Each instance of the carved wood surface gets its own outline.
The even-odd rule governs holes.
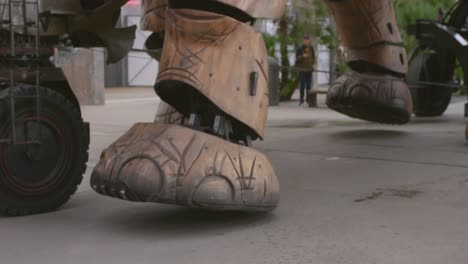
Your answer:
[[[338,32],[343,44],[347,47],[355,49],[365,48],[380,42],[401,43],[402,41],[398,28],[393,8],[392,0],[343,0],[339,1],[329,0],[325,0],[332,12],[337,25]]]
[[[343,44],[347,49],[348,56],[346,58],[352,68],[356,70],[356,63],[364,62],[371,65],[376,65],[384,68],[398,76],[403,76],[407,74],[407,57],[405,49],[401,47],[402,41],[394,13],[393,5],[391,0],[345,0],[339,1],[325,0],[333,14],[337,25],[338,32]],[[362,66],[358,68],[364,68],[367,66]]]
[[[184,107],[183,93],[171,90],[179,87],[167,86],[165,81],[178,81],[188,85],[202,94],[223,111],[248,126],[262,138],[267,117],[268,97],[268,62],[266,48],[261,34],[246,24],[240,22],[228,17],[207,12],[180,9],[178,10],[168,10],[165,41],[160,64],[160,69],[156,85],[156,91],[160,97],[178,110]],[[251,73],[257,73],[256,91],[252,94],[251,87]]]
[[[394,124],[404,124],[410,121],[412,113],[412,101],[410,92],[405,81],[400,79],[389,76],[362,74],[351,72],[337,79],[330,87],[327,96],[327,105],[331,108],[337,111],[352,117],[381,123]]]
[[[168,0],[142,0],[142,16],[140,24],[141,29],[150,31],[155,32],[160,32],[164,31],[165,27],[165,14],[167,10],[168,6]]]
[[[181,114],[168,104],[162,101],[158,106],[158,110],[156,114],[154,122],[156,123],[169,124],[175,124],[182,125],[186,123],[187,123],[187,121],[182,114]]]
[[[184,205],[209,209],[241,209],[270,210],[277,205],[279,198],[279,183],[268,158],[259,152],[250,148],[230,143],[216,137],[190,129],[175,125],[161,124],[136,124],[124,135],[104,151],[102,158],[94,170],[91,181],[93,188],[101,193],[135,201],[156,202]]]

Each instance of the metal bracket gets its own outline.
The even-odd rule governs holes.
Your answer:
[[[216,115],[214,121],[213,126],[213,130],[217,135],[226,139],[229,141],[230,140],[230,136],[233,132],[232,126],[230,120],[224,116],[218,115]]]
[[[251,72],[250,75],[250,96],[256,96],[257,92],[257,87],[259,75],[258,72]]]
[[[189,119],[189,126],[193,127],[197,127],[200,126],[200,116],[198,114],[192,113],[191,112]]]

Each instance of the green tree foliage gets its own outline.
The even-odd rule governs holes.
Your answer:
[[[406,29],[409,24],[415,23],[419,19],[426,19],[437,20],[439,8],[441,8],[444,12],[448,12],[451,7],[455,4],[456,0],[394,0],[394,6],[397,20],[404,42],[404,44],[408,52],[409,52],[415,48],[417,44],[416,39],[406,33]]]
[[[415,23],[419,19],[439,20],[439,8],[446,14],[456,4],[457,0],[394,0],[394,5],[397,21],[399,25],[405,48],[409,54],[417,47],[418,43],[416,39],[412,36],[408,35],[406,30],[409,25]],[[457,65],[455,69],[454,77],[459,80],[463,80],[463,71],[460,65]]]

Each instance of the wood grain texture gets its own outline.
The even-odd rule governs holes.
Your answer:
[[[165,81],[178,81],[188,85],[203,95],[224,112],[238,120],[254,131],[262,138],[267,117],[268,97],[268,61],[266,49],[262,35],[249,26],[226,16],[200,11],[178,9],[180,10],[168,10],[165,41],[160,64],[160,70],[156,85],[156,92],[166,101],[177,109],[181,109],[180,105],[184,103],[181,93],[170,89],[178,89],[178,87],[167,86]],[[251,95],[250,77],[252,72],[258,73],[257,91],[255,95]]]
[[[165,27],[165,17],[168,6],[168,0],[142,0],[142,16],[140,26],[142,30],[146,30],[154,32],[160,32],[164,31]]]
[[[327,96],[327,105],[334,110],[352,117],[379,123],[392,124],[404,124],[410,121],[412,113],[412,102],[410,92],[405,81],[400,79],[388,76],[365,74],[360,74],[356,72],[350,72],[337,79],[330,87]]]
[[[275,208],[279,200],[279,182],[267,157],[261,153],[250,148],[228,142],[219,138],[194,130],[176,125],[160,124],[136,124],[123,136],[105,150],[91,177],[92,187],[99,193],[133,201],[153,202],[175,204],[214,210],[271,210]]]
[[[363,49],[347,49],[347,53],[346,60],[352,64],[356,62],[363,61],[370,64],[377,65],[391,72],[395,75],[405,76],[408,71],[408,63],[407,54],[405,48],[401,46],[389,45],[376,45]]]
[[[158,110],[156,114],[154,122],[156,123],[169,124],[175,124],[182,125],[186,124],[188,120],[184,118],[184,116],[178,112],[172,107],[168,104],[162,101],[158,106]]]
[[[339,1],[325,0],[332,12],[337,25],[338,34],[343,44],[347,49],[347,60],[353,69],[360,71],[364,68],[370,68],[365,65],[355,65],[361,62],[365,62],[373,68],[377,67],[381,67],[398,76],[403,76],[407,74],[408,67],[407,62],[407,56],[405,50],[401,47],[402,41],[394,13],[393,5],[391,0],[343,0]]]
[[[365,48],[380,42],[401,43],[402,41],[398,28],[391,0],[343,0],[339,1],[325,0],[332,12],[337,25],[338,32],[343,44],[347,47],[355,49]]]

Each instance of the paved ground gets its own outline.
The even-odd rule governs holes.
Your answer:
[[[157,99],[149,89],[113,90],[107,94],[108,105],[98,107],[83,107],[84,115],[92,126],[91,156],[87,178],[72,201],[58,212],[23,218],[0,218],[0,264],[80,264],[84,263],[141,264],[173,264],[186,263],[203,264],[318,263],[383,264],[390,263],[459,264],[468,263],[468,148],[464,139],[463,100],[458,98],[444,117],[432,119],[416,119],[412,124],[401,127],[387,127],[349,119],[323,108],[317,109],[298,108],[295,102],[271,108],[266,141],[256,145],[270,156],[282,181],[282,204],[274,213],[265,215],[239,214],[215,214],[156,204],[135,204],[99,196],[90,189],[87,180],[101,150],[124,132],[134,121],[152,121],[157,104]]]

